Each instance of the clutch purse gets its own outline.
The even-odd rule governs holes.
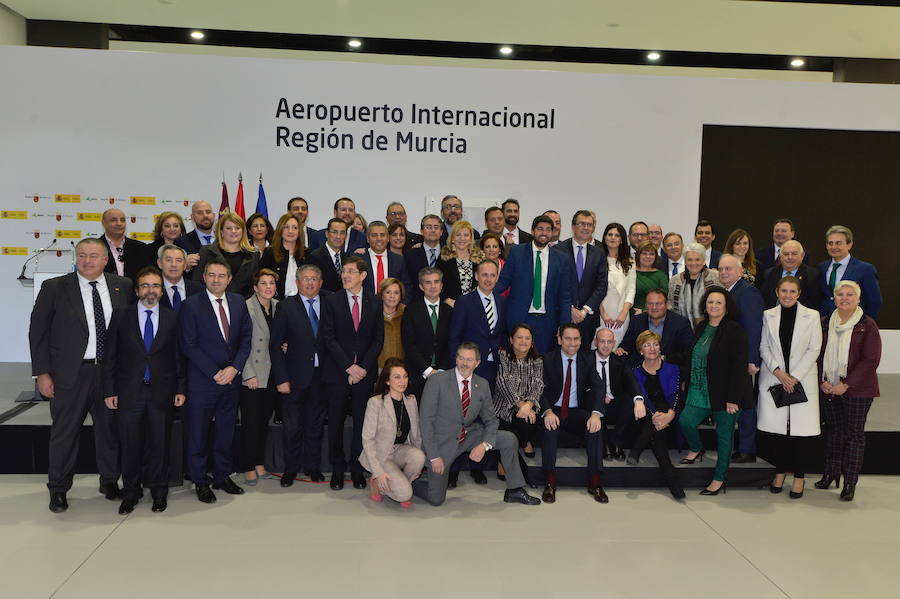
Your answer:
[[[789,394],[782,384],[777,384],[770,387],[769,391],[772,397],[776,407],[780,408],[790,405],[807,402],[808,400],[801,383],[798,382],[794,387],[794,391]]]

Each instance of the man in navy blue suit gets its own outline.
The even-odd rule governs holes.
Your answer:
[[[304,229],[307,250],[313,250],[324,244],[324,234],[308,226],[307,223],[309,212],[308,202],[302,197],[297,196],[292,198],[288,201],[287,208],[288,212],[295,215],[300,221],[301,225]]]
[[[495,384],[499,358],[498,350],[507,343],[506,300],[495,291],[499,273],[499,264],[487,258],[476,267],[477,289],[459,297],[454,305],[449,337],[448,355],[455,355],[460,343],[471,342],[479,346],[480,363],[474,372],[487,380],[492,390]]]
[[[627,355],[632,366],[636,366],[642,361],[642,357],[636,352],[635,343],[638,335],[648,329],[661,337],[661,355],[668,358],[685,355],[691,348],[693,344],[693,332],[688,319],[672,311],[667,309],[667,295],[660,289],[652,289],[646,293],[646,310],[630,319],[629,327],[620,345],[615,351],[618,356]]]
[[[362,255],[366,263],[368,274],[364,280],[364,287],[367,291],[377,294],[382,281],[387,278],[395,278],[401,282],[404,288],[403,303],[408,304],[410,284],[403,256],[387,250],[388,240],[387,224],[381,221],[373,221],[368,225],[367,234],[367,239],[369,247]]]
[[[444,229],[440,218],[433,214],[429,214],[422,218],[420,226],[422,235],[421,245],[407,250],[404,254],[404,259],[406,263],[408,280],[413,283],[412,288],[408,293],[412,302],[423,298],[423,293],[415,283],[419,278],[419,272],[425,267],[436,267],[441,254],[441,233]]]
[[[547,353],[555,343],[555,336],[559,325],[571,321],[571,293],[569,279],[569,266],[565,254],[551,249],[548,245],[553,234],[553,220],[543,215],[535,218],[532,223],[532,243],[525,245],[519,244],[511,248],[496,288],[498,294],[510,289],[507,308],[507,326],[510,330],[515,324],[522,322],[529,324],[535,332],[535,347],[540,354]]]
[[[840,280],[851,280],[857,282],[861,289],[860,306],[866,314],[876,320],[882,304],[878,273],[872,264],[854,258],[850,254],[853,244],[853,232],[848,228],[838,224],[829,228],[826,234],[826,246],[830,259],[819,264],[819,268],[823,297],[821,312],[823,316],[829,315],[835,310],[834,297],[834,288]]]
[[[732,296],[739,312],[738,319],[747,336],[748,342],[748,373],[752,376],[759,372],[760,359],[760,345],[764,306],[762,296],[758,289],[742,277],[743,269],[740,259],[730,254],[723,254],[719,260],[718,269],[721,284]],[[757,415],[756,408],[741,410],[738,420],[738,439],[737,450],[732,459],[737,463],[750,463],[756,461],[756,445]],[[754,390],[750,386],[745,392],[752,394]],[[756,403],[752,400],[751,405]]]
[[[757,261],[757,272],[764,272],[776,265],[779,261],[782,248],[785,243],[795,239],[795,230],[793,222],[789,219],[785,218],[778,218],[773,225],[772,244],[763,246],[758,248],[755,253],[755,257]],[[803,264],[808,264],[808,259],[804,254],[803,259]]]
[[[571,306],[571,321],[579,326],[582,339],[582,350],[589,350],[599,319],[599,306],[605,297],[608,285],[608,268],[605,251],[602,247],[593,243],[593,235],[596,227],[595,216],[589,210],[579,210],[573,215],[572,222],[573,237],[554,246],[552,250],[561,252],[565,256],[570,269],[569,273]]]
[[[713,224],[710,220],[699,220],[695,227],[695,241],[699,243],[705,247],[707,251],[706,257],[707,261],[708,268],[717,268],[722,252],[712,249],[712,244],[716,237]]]
[[[188,297],[204,291],[205,287],[200,283],[184,277],[187,263],[187,255],[184,249],[176,245],[166,244],[159,248],[157,264],[163,276],[163,282],[164,288],[159,301],[160,305],[174,309],[176,313],[180,311],[181,303]]]
[[[205,263],[203,276],[207,293],[196,294],[184,300],[179,313],[180,348],[187,360],[187,385],[188,397],[185,407],[188,471],[195,485],[198,498],[201,502],[212,503],[216,501],[207,472],[207,443],[210,426],[214,420],[213,462],[213,488],[221,489],[230,494],[242,494],[244,490],[231,480],[234,435],[242,370],[249,356],[251,347],[252,325],[244,298],[238,294],[225,292],[232,278],[229,266],[225,261],[214,258]]]
[[[365,235],[361,232],[353,229],[353,222],[356,216],[355,204],[351,198],[343,197],[335,201],[333,216],[342,220],[347,223],[348,233],[345,243],[344,252],[348,254],[353,254],[358,249],[366,247],[366,240]],[[324,239],[326,232],[326,228],[319,231],[320,239]]]

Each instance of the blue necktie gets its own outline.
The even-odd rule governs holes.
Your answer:
[[[313,306],[315,299],[306,299],[309,305],[308,312],[310,323],[313,330],[314,336],[317,337],[319,325],[319,319]]]
[[[429,248],[429,267],[434,267],[436,262],[436,248]]]
[[[577,248],[576,266],[578,281],[581,282],[583,276],[584,268],[584,263],[583,246],[579,245]]]
[[[673,276],[678,274],[678,264],[676,261],[674,264],[673,262],[673,267],[672,274]]]
[[[335,269],[338,275],[342,274],[341,273],[341,264],[340,255],[337,251],[334,255],[334,261]]]
[[[792,271],[784,271],[783,276],[794,276],[794,272]]]
[[[182,300],[179,290],[178,286],[173,286],[173,290],[172,305],[173,309],[177,312],[180,308]]]
[[[203,237],[205,240],[205,245],[210,245],[211,243],[212,235],[203,235]]]
[[[154,333],[151,315],[152,315],[152,310],[145,310],[146,318],[144,328],[143,339],[146,352],[149,354],[152,345]],[[148,382],[150,378],[149,359],[145,371],[144,378],[144,382]]]

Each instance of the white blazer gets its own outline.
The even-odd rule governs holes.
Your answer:
[[[822,332],[819,313],[798,303],[796,319],[791,344],[788,374],[798,379],[802,385],[809,401],[777,409],[768,388],[780,383],[773,373],[778,367],[783,370],[784,360],[779,333],[782,309],[779,304],[763,313],[763,327],[760,346],[761,358],[761,369],[759,382],[758,431],[787,435],[788,414],[790,413],[790,436],[815,436],[820,434],[818,377],[816,364],[822,343]]]

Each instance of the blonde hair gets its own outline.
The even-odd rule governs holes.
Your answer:
[[[855,281],[849,280],[840,280],[836,285],[834,289],[835,295],[841,287],[849,287],[855,291],[857,295],[857,297],[861,299],[861,289],[859,285]]]
[[[448,238],[447,243],[441,251],[441,260],[448,260],[457,258],[456,251],[453,246],[453,238],[460,230],[468,230],[470,237],[469,246],[468,248],[470,261],[477,264],[484,260],[484,252],[475,243],[474,229],[468,221],[460,220],[452,225]]]
[[[226,223],[231,223],[240,227],[241,231],[241,239],[239,244],[241,251],[253,252],[257,250],[249,243],[246,227],[244,221],[236,214],[232,212],[228,212],[221,215],[216,225],[216,241],[221,249],[222,229]]]
[[[639,353],[644,344],[651,340],[655,340],[659,344],[661,345],[661,338],[658,334],[654,332],[649,330],[645,330],[637,336],[635,343],[636,352],[637,350]]]

